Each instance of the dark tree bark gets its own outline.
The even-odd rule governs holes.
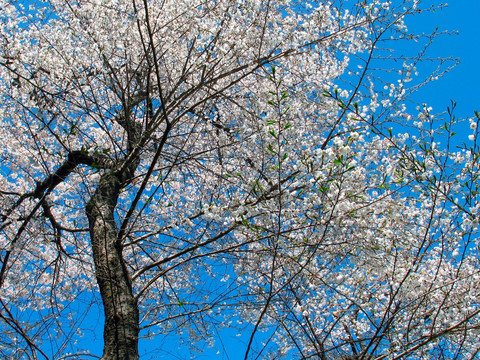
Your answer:
[[[87,205],[86,212],[89,220],[91,240],[97,280],[103,302],[105,316],[104,337],[104,347],[103,360],[134,360],[139,359],[138,348],[139,322],[139,314],[136,300],[133,294],[131,280],[122,255],[122,247],[117,237],[117,230],[114,215],[114,211],[122,185],[122,180],[120,176],[111,171],[103,175],[94,194]]]

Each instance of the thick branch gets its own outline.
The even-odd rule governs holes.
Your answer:
[[[2,262],[2,266],[0,270],[0,288],[3,284],[7,269],[7,265],[12,252],[21,236],[26,229],[28,224],[42,204],[47,196],[74,171],[77,166],[82,164],[92,166],[99,168],[107,168],[113,166],[113,161],[105,155],[101,154],[88,155],[84,150],[74,151],[69,153],[66,161],[52,174],[42,181],[37,183],[36,188],[31,192],[23,194],[7,212],[2,217],[2,223],[4,223],[11,213],[28,198],[35,198],[39,200],[30,213],[23,221],[15,236],[11,242],[10,247],[6,252]],[[1,229],[7,225],[2,225]]]

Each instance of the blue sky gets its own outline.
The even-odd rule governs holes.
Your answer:
[[[436,112],[445,110],[452,100],[457,102],[456,113],[458,117],[472,117],[474,110],[480,110],[480,27],[479,23],[480,15],[480,0],[452,0],[445,9],[413,18],[406,22],[409,29],[415,32],[426,32],[433,30],[438,26],[440,30],[458,31],[458,35],[444,36],[439,37],[430,49],[430,55],[446,57],[452,56],[460,59],[461,63],[442,78],[430,84],[416,94],[415,101],[424,102],[432,106]],[[429,0],[421,3],[437,4],[444,2],[442,1]]]

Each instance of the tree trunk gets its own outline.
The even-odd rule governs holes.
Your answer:
[[[105,318],[104,335],[104,351],[102,360],[139,360],[138,346],[139,324],[139,314],[136,300],[133,294],[131,280],[122,255],[122,246],[117,240],[117,231],[114,213],[121,187],[121,182],[118,176],[111,172],[107,172],[101,178],[94,194],[87,205],[86,211],[89,222],[91,240],[97,280],[103,302]]]

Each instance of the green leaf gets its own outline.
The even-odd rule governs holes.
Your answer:
[[[334,164],[343,164],[344,157],[342,156],[344,155],[341,156],[333,161]]]
[[[267,146],[267,150],[274,154],[275,154],[275,151],[271,145],[272,144],[268,144]]]

